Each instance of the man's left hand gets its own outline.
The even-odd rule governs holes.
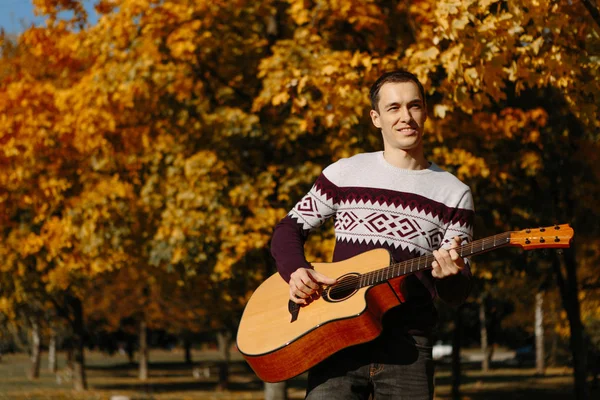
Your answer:
[[[454,249],[460,245],[461,241],[460,237],[457,236],[452,239],[450,249],[441,249],[432,251],[435,259],[432,264],[432,275],[434,278],[441,279],[459,274],[465,267],[464,260]]]

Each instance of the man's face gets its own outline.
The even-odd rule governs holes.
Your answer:
[[[382,131],[384,143],[384,150],[390,151],[398,149],[412,153],[416,151],[422,153],[422,140],[424,125],[427,118],[427,112],[417,84],[411,81],[403,82],[386,83],[380,88],[378,105],[379,111],[371,110],[370,114],[374,125]]]

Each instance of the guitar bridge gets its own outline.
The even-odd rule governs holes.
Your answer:
[[[290,299],[288,302],[288,310],[290,313],[292,317],[290,322],[293,322],[297,320],[298,315],[300,308],[300,306],[292,301]]]

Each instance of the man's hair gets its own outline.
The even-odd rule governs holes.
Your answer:
[[[387,72],[380,76],[370,89],[370,100],[372,109],[378,112],[379,93],[382,86],[387,83],[414,82],[418,87],[424,106],[426,101],[423,86],[415,75],[405,70],[396,70],[394,71]]]

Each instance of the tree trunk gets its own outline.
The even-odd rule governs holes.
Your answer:
[[[264,382],[264,394],[265,400],[287,400],[287,381],[275,383],[270,383]]]
[[[461,368],[460,357],[462,329],[462,311],[463,307],[462,305],[455,310],[454,321],[454,328],[452,344],[453,345],[452,354],[452,381],[451,398],[456,400],[460,399]]]
[[[29,374],[29,379],[38,379],[40,375],[41,350],[40,328],[36,318],[30,318],[31,328],[31,351],[30,355],[31,363]]]
[[[543,375],[545,371],[545,359],[544,338],[543,301],[544,293],[541,291],[536,294],[535,301],[535,339],[536,343],[535,347],[536,355],[536,374]]]
[[[29,347],[25,340],[23,339],[27,338],[21,334],[21,330],[14,324],[10,323],[7,326],[10,333],[11,333],[12,339],[17,348],[17,350],[22,351],[28,351]]]
[[[558,341],[559,339],[558,335],[555,329],[552,329],[551,332],[552,336],[551,337],[550,353],[548,359],[548,365],[552,366],[556,366],[557,362]],[[554,301],[550,303],[550,310],[551,326],[557,325],[558,321],[556,306],[556,302]]]
[[[68,345],[65,350],[66,350],[66,368],[72,372],[74,368],[73,364],[74,354],[73,356],[74,353],[72,345]]]
[[[48,370],[52,373],[57,373],[57,359],[56,354],[57,340],[55,331],[52,328],[50,335],[48,347]]]
[[[598,9],[597,2],[595,4],[593,3],[589,0],[581,0],[585,7],[600,29],[600,10]]]
[[[148,354],[147,331],[147,326],[144,318],[141,319],[139,326],[139,379],[143,381],[148,380]]]
[[[570,345],[573,358],[574,390],[576,400],[588,400],[590,395],[587,383],[586,368],[587,364],[586,355],[586,348],[583,333],[583,326],[581,322],[580,308],[578,294],[578,286],[576,272],[575,243],[572,243],[571,248],[564,250],[564,264],[566,271],[566,280],[562,273],[561,260],[555,256],[553,264],[554,269],[561,295],[563,306],[566,310],[570,328]]]
[[[135,361],[134,356],[135,355],[134,348],[134,339],[128,335],[127,337],[126,344],[126,351],[128,358],[129,364],[134,364]]]
[[[185,334],[184,335],[184,341],[185,359],[185,363],[189,365],[193,364],[192,354],[191,350],[192,344],[190,339],[188,335],[188,333],[187,333]]]
[[[69,308],[71,309],[73,318],[72,322],[73,330],[72,344],[73,348],[73,388],[77,391],[87,390],[87,383],[85,369],[84,338],[85,330],[83,320],[83,310],[81,300],[73,296],[67,296]]]
[[[489,356],[490,352],[488,342],[487,324],[486,317],[485,302],[485,298],[482,296],[480,300],[479,309],[480,331],[480,341],[482,357],[482,362],[481,367],[483,372],[489,372],[490,366],[490,358]]]
[[[232,340],[232,336],[231,332],[227,331],[219,331],[217,335],[218,348],[221,356],[221,360],[219,363],[219,379],[217,389],[220,390],[226,390],[228,386],[229,371],[230,353],[230,347]]]

